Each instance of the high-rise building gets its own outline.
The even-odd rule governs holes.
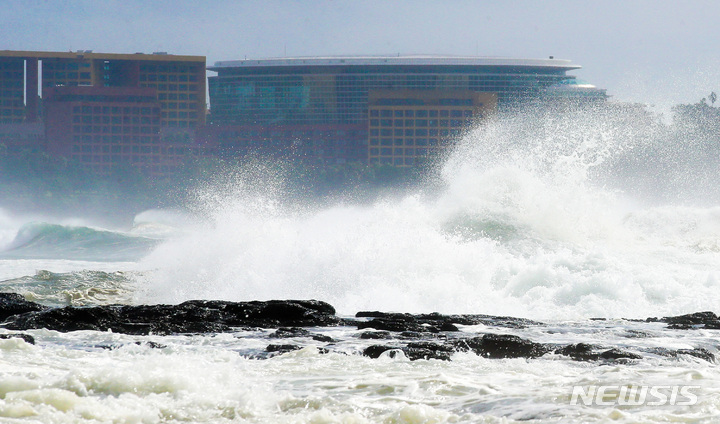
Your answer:
[[[339,163],[348,160],[372,160],[386,163],[409,164],[415,162],[407,153],[427,152],[427,148],[405,144],[411,141],[437,139],[438,146],[447,142],[430,136],[404,136],[410,129],[403,126],[390,129],[373,126],[370,99],[375,99],[376,112],[383,110],[377,102],[378,96],[389,96],[392,91],[403,91],[405,98],[395,98],[396,103],[406,102],[408,114],[413,108],[423,113],[450,113],[448,93],[461,96],[454,100],[467,103],[451,112],[461,114],[461,120],[476,116],[471,93],[490,94],[501,109],[544,94],[548,88],[576,77],[566,73],[581,67],[566,60],[552,59],[508,59],[473,57],[398,56],[394,57],[319,57],[223,61],[208,69],[218,74],[209,78],[211,118],[207,139],[216,141],[216,149],[227,154],[235,154],[255,150],[286,151],[320,163]],[[381,137],[371,134],[375,131],[391,131],[392,145],[401,141],[406,150],[396,156],[379,154],[389,147],[372,144]],[[437,126],[436,130],[456,133],[458,128]],[[394,119],[402,104],[396,104],[392,114]],[[604,100],[604,91],[599,91],[596,98]],[[488,105],[487,99],[478,102]],[[412,130],[423,132],[423,127]],[[400,131],[403,137],[394,137]]]

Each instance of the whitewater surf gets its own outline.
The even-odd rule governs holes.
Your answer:
[[[106,327],[65,332],[60,326],[0,328],[0,417],[9,422],[372,422],[401,423],[452,422],[617,422],[669,421],[714,422],[720,403],[715,321],[662,321],[663,317],[718,310],[720,275],[720,204],[713,167],[706,159],[684,155],[687,141],[625,110],[603,108],[556,113],[539,108],[489,122],[471,132],[441,163],[426,185],[409,192],[384,195],[373,203],[346,201],[330,204],[286,200],[282,181],[265,168],[246,169],[224,183],[196,189],[186,211],[154,211],[143,214],[134,229],[108,229],[46,221],[40,224],[0,212],[0,289],[48,307],[96,307],[95,313],[132,310],[107,305],[176,305],[196,299],[242,302],[278,299],[318,299],[334,306],[339,324],[286,330],[258,323],[209,332],[119,332]],[[432,322],[430,312],[514,317],[518,320]],[[499,340],[529,347],[529,355],[495,355],[489,346]],[[629,389],[646,394],[642,402],[627,397]],[[242,176],[243,172],[264,177],[262,184]],[[435,349],[437,356],[416,355],[419,349]],[[386,316],[372,311],[416,314]]]

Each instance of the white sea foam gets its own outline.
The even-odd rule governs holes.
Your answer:
[[[38,345],[31,345],[18,338],[0,341],[0,420],[11,422],[13,418],[46,422],[239,422],[260,423],[293,422],[391,423],[556,421],[565,422],[605,422],[611,418],[616,422],[661,421],[681,417],[700,422],[712,422],[720,395],[715,383],[719,377],[717,367],[703,361],[665,359],[661,361],[650,359],[633,366],[606,366],[570,361],[557,355],[529,361],[523,358],[502,360],[482,358],[470,353],[456,353],[450,361],[424,360],[411,362],[401,355],[372,358],[334,353],[320,355],[312,346],[266,360],[247,359],[235,351],[253,345],[261,349],[267,340],[235,337],[231,334],[211,336],[137,337],[98,332],[78,332],[63,334],[45,330],[33,330]],[[607,385],[692,385],[698,388],[698,404],[692,407],[663,408],[631,407],[595,408],[570,403],[572,386]],[[568,342],[583,340],[583,332],[566,326]],[[167,347],[153,348],[140,343],[149,340],[164,343]],[[328,330],[333,337],[347,338],[332,332],[346,330]],[[109,351],[102,346],[117,346]]]
[[[443,166],[440,192],[423,191],[400,198],[386,198],[366,207],[347,204],[321,208],[290,206],[278,201],[281,194],[276,185],[253,185],[242,179],[228,191],[211,187],[204,225],[157,248],[142,265],[155,271],[146,275],[138,302],[177,302],[191,298],[217,298],[237,300],[280,298],[316,298],[328,301],[347,314],[362,309],[490,313],[553,319],[605,316],[643,317],[650,315],[685,313],[714,307],[719,302],[720,226],[717,208],[645,201],[655,193],[648,190],[638,197],[635,181],[659,180],[651,165],[638,168],[638,155],[647,154],[648,137],[653,138],[653,129],[624,114],[598,110],[560,114],[527,114],[489,123],[468,135]],[[679,186],[668,179],[664,187],[652,186],[658,192]]]

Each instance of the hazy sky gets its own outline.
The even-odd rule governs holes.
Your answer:
[[[572,74],[608,90],[613,99],[662,104],[697,101],[714,90],[720,92],[720,1],[706,0],[663,1],[557,0],[520,1],[408,0],[306,1],[254,0],[0,0],[0,49],[65,51],[82,49],[100,52],[142,52],[165,51],[172,54],[206,55],[210,64],[219,60],[288,56],[380,54],[436,54],[542,58],[550,56],[571,60],[584,67]]]

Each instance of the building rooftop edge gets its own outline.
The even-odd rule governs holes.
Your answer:
[[[182,55],[169,54],[165,52],[143,53],[97,53],[90,50],[83,50],[62,52],[40,51],[0,50],[0,58],[26,58],[49,59],[76,59],[139,60],[170,61],[181,61],[206,62],[206,56]]]
[[[228,68],[303,66],[352,66],[375,65],[442,65],[497,66],[546,67],[569,69],[581,69],[580,65],[572,64],[571,60],[561,59],[528,59],[497,57],[457,56],[413,55],[415,56],[337,56],[266,58],[218,61],[208,70],[216,70]]]

